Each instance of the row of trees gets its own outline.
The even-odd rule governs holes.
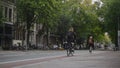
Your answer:
[[[25,0],[20,0],[17,2],[18,16],[18,21],[23,22],[26,24],[27,28],[27,41],[29,38],[30,27],[35,23],[43,23],[46,28],[47,33],[48,31],[64,36],[68,29],[71,24],[74,27],[77,34],[77,37],[81,37],[86,38],[88,34],[90,34],[94,35],[96,40],[101,41],[104,39],[104,34],[106,31],[110,33],[112,39],[115,41],[115,37],[114,37],[116,33],[115,32],[116,25],[108,26],[107,25],[111,24],[118,20],[115,20],[114,22],[111,21],[112,19],[108,18],[111,16],[109,15],[113,15],[116,16],[112,18],[118,18],[119,13],[118,15],[117,13],[117,17],[115,14],[111,14],[112,12],[108,12],[112,10],[113,12],[114,13],[116,13],[117,10],[114,10],[114,12],[112,8],[111,8],[112,6],[115,7],[116,3],[120,3],[118,2],[110,1],[102,0],[103,4],[101,8],[100,4],[101,6],[101,2],[95,2],[95,4],[91,4],[92,0],[59,0],[29,0],[23,1]],[[109,30],[112,28],[112,29],[110,32]],[[115,2],[115,6],[114,4]],[[105,20],[102,20],[103,19]],[[49,27],[49,30],[48,29]]]
[[[55,20],[52,20],[56,18],[56,11],[58,11],[59,5],[56,5],[60,2],[59,1],[53,0],[20,0],[18,1],[17,2],[17,8],[18,22],[23,23],[24,23],[25,27],[26,25],[26,30],[27,36],[26,34],[27,38],[26,36],[27,42],[27,46],[29,43],[30,28],[33,26],[34,23],[42,23],[46,30],[48,36],[49,27],[50,28],[55,22]]]
[[[42,23],[45,28],[45,29],[47,33],[49,32],[60,35],[61,37],[65,36],[65,35],[67,31],[70,26],[73,26],[76,32],[78,38],[82,37],[85,38],[90,34],[94,35],[95,39],[98,41],[102,42],[104,39],[104,33],[107,32],[109,33],[112,40],[115,44],[117,37],[117,31],[116,31],[118,27],[117,25],[119,21],[120,17],[120,10],[119,6],[120,4],[119,0],[103,0],[97,2],[94,3],[96,4],[91,4],[92,2],[92,0],[18,0],[16,5],[17,7],[17,17],[18,15],[17,23],[24,23],[26,27],[27,37],[27,44],[29,43],[28,38],[29,40],[30,29],[34,23]],[[2,19],[1,15],[3,14],[0,14],[0,23]],[[103,4],[101,6],[101,1],[102,1]]]
[[[96,2],[95,4],[92,4],[92,0],[64,0],[62,3],[61,14],[61,18],[58,19],[62,19],[61,22],[62,23],[58,25],[64,29],[67,29],[64,31],[66,31],[69,29],[65,26],[69,26],[68,27],[72,25],[74,28],[78,38],[82,37],[83,38],[88,38],[86,37],[90,34],[94,35],[95,39],[102,42],[102,41],[104,38],[103,23],[103,21],[99,20],[99,16],[101,19],[102,15],[102,14],[99,13],[103,11],[100,11],[101,7],[100,6],[100,2]],[[65,34],[61,32],[63,31],[59,32],[63,34]]]

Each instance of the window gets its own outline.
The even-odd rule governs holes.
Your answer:
[[[5,18],[7,18],[8,12],[7,14],[8,9],[9,8],[5,7]]]
[[[0,20],[2,18],[3,14],[2,15],[3,9],[2,10],[3,6],[1,6],[0,9],[1,9],[0,12]]]
[[[12,19],[12,9],[9,9],[9,20],[11,23]]]

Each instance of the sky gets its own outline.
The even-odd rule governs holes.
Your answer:
[[[103,3],[102,4],[101,0],[92,0],[92,4],[94,4],[95,1],[100,1],[101,2],[100,7],[101,7]]]
[[[99,0],[92,0],[92,4],[96,1],[101,1]]]

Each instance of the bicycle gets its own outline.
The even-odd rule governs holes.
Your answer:
[[[69,47],[67,49],[67,56],[73,56],[74,52],[74,47],[73,49],[74,43],[69,43],[68,45]]]

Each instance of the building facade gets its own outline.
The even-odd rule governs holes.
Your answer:
[[[8,49],[6,50],[11,49],[13,48],[11,47],[18,46],[24,46],[28,45],[26,43],[27,36],[26,31],[26,27],[25,23],[19,23],[17,20],[17,16],[16,5],[16,1],[18,0],[0,0],[0,7],[2,8],[2,12],[4,20],[2,24],[0,24],[0,46],[4,49]],[[44,24],[39,24],[35,23],[30,29],[30,33],[29,40],[30,44],[34,46],[32,47],[37,46],[37,48],[41,47],[45,48],[44,46],[48,45],[47,44],[47,34],[43,25]],[[50,44],[50,41],[49,42]]]
[[[15,22],[16,21],[15,16],[16,16],[15,11],[16,6],[15,5],[15,0],[1,0],[0,4],[1,2],[0,7],[2,8],[2,12],[4,20],[2,24],[0,24],[0,46],[4,49],[9,49],[12,44],[13,34],[13,25]]]

